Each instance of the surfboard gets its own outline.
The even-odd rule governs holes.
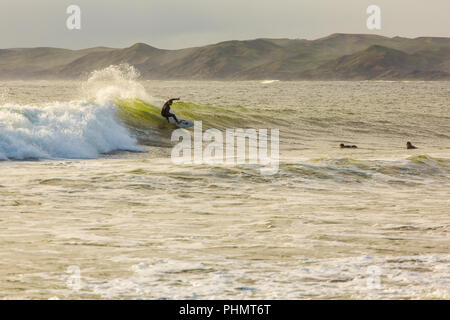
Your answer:
[[[195,124],[191,121],[182,119],[178,119],[181,121],[178,125],[176,122],[174,118],[172,117],[170,117],[169,120],[170,123],[182,128],[188,128],[193,126]]]

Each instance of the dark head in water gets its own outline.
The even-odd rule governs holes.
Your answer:
[[[346,145],[342,143],[340,144],[340,148],[359,148],[355,145]]]
[[[406,144],[407,149],[417,149],[417,147],[411,144],[412,143],[408,141]]]

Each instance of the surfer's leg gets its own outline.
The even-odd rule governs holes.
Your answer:
[[[170,115],[169,116],[174,118],[174,119],[177,123],[181,123],[180,122],[175,115],[176,114],[170,113]]]

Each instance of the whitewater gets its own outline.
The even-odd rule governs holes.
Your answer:
[[[309,299],[313,298],[330,299],[448,299],[450,284],[449,208],[450,202],[450,84],[446,82],[286,82],[274,80],[246,81],[145,81],[133,67],[122,65],[96,71],[81,81],[0,81],[0,298],[61,299]],[[223,131],[229,128],[280,129],[280,161],[278,174],[269,176],[261,175],[258,165],[179,165],[171,162],[171,134],[175,128],[161,117],[160,110],[165,100],[179,96],[183,99],[171,108],[181,119],[202,120],[204,130],[214,128]],[[358,149],[339,149],[339,143],[358,145]],[[404,145],[409,140],[419,148],[408,151]]]

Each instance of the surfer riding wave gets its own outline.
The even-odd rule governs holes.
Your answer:
[[[180,98],[172,98],[165,102],[161,112],[161,115],[166,118],[169,123],[170,123],[169,117],[173,117],[177,124],[179,124],[182,122],[176,118],[175,114],[174,114],[170,112],[170,108],[173,103],[173,101],[180,100]]]

